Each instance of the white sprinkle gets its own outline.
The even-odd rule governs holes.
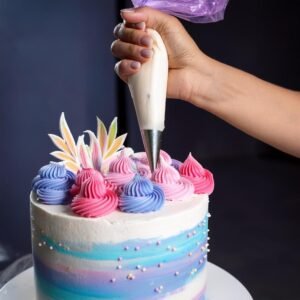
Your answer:
[[[122,261],[122,257],[118,257],[117,261],[118,259],[118,261]]]
[[[206,243],[205,247],[208,247],[209,245],[210,244]]]
[[[207,237],[207,240],[210,240],[210,237]]]
[[[206,247],[202,246],[201,249],[201,250],[203,253],[206,249]]]
[[[38,246],[41,247],[42,247],[42,243],[38,243]]]
[[[46,245],[46,242],[44,240],[43,245]]]
[[[203,262],[202,258],[201,260],[200,258],[199,264],[202,264]]]
[[[197,233],[195,229],[193,232],[193,235],[197,235],[195,234]]]
[[[176,276],[180,275],[179,274],[179,271],[177,271],[173,274]]]
[[[207,249],[207,253],[211,252],[210,251],[210,249]]]
[[[190,253],[187,255],[191,257],[193,255],[192,252],[188,252]]]
[[[127,279],[132,280],[136,279],[135,278],[135,276],[131,273],[130,272],[127,276]]]
[[[129,249],[128,245],[127,247],[126,245],[124,248],[125,251],[128,251]]]
[[[141,265],[137,265],[136,268],[137,269],[141,269]]]
[[[207,255],[204,255],[204,259],[207,259]]]
[[[156,244],[157,246],[161,244],[161,241],[157,241]]]
[[[159,290],[163,290],[163,288],[164,288],[161,284],[159,288],[161,289]]]
[[[176,247],[173,247],[172,250],[172,252],[175,252],[177,250]]]
[[[52,250],[53,250],[53,246],[50,246],[49,249]]]
[[[113,283],[116,282],[116,278],[113,278],[109,281]]]
[[[122,265],[118,265],[117,268],[118,269],[122,269]]]
[[[59,247],[62,247],[62,243],[59,243]]]
[[[210,218],[211,216],[211,214],[209,213],[207,213],[207,217]]]
[[[139,251],[140,249],[139,245],[138,247],[137,245],[135,248],[135,251]]]
[[[146,272],[147,269],[144,267],[142,268],[142,272]]]

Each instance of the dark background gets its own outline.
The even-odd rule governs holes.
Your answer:
[[[110,52],[110,45],[113,40],[112,29],[119,20],[119,8],[130,7],[130,1],[72,0],[68,1],[38,0],[0,0],[0,129],[2,141],[0,148],[1,165],[0,190],[0,269],[30,251],[29,196],[31,181],[40,167],[52,160],[48,153],[55,149],[46,133],[58,133],[59,114],[63,111],[75,137],[88,128],[95,130],[97,114],[107,125],[115,115],[119,116],[120,132],[129,132],[127,144],[137,151],[142,149],[137,123],[126,86],[118,80],[113,71],[115,61]],[[175,158],[183,160],[190,151],[207,168],[213,171],[217,187],[211,198],[210,208],[212,215],[210,222],[211,234],[211,247],[210,260],[224,268],[238,278],[249,290],[255,299],[268,300],[299,299],[300,292],[299,277],[300,257],[299,253],[300,239],[300,164],[298,159],[285,155],[242,133],[213,116],[184,102],[172,100],[167,103],[166,127],[163,148]],[[221,61],[249,72],[271,82],[291,89],[300,90],[300,70],[299,16],[300,6],[298,1],[243,1],[231,0],[228,6],[224,21],[213,24],[184,24],[204,52]]]

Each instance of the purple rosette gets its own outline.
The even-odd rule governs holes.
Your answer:
[[[132,0],[132,2],[135,7],[139,7],[148,6],[178,17],[185,20],[196,23],[207,23],[216,22],[224,19],[224,15],[228,0]]]
[[[145,213],[159,210],[163,205],[165,200],[165,196],[163,190],[158,186],[153,184],[149,179],[139,175],[135,175],[135,176],[129,183],[124,186],[123,191],[120,197],[119,206],[120,210],[124,212],[131,213]]]
[[[51,205],[68,204],[71,200],[71,196],[69,192],[70,188],[74,184],[75,180],[75,175],[59,163],[52,162],[47,165],[42,167],[39,171],[37,176],[33,179],[32,184],[32,190],[36,193],[38,201],[43,202],[41,203]]]

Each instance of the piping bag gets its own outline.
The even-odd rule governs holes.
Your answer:
[[[155,170],[159,157],[162,134],[164,127],[165,115],[166,97],[168,74],[168,58],[165,46],[159,33],[152,29],[147,29],[153,40],[153,54],[151,59],[142,65],[139,72],[129,77],[128,82],[129,88],[132,96],[145,149],[150,167],[152,172]],[[178,17],[194,23],[207,23],[219,21],[223,19],[228,0],[156,0],[132,0],[134,7],[148,6]]]
[[[153,46],[152,48],[153,54],[150,60],[143,64],[139,72],[133,75],[128,78],[128,84],[134,104],[144,146],[147,156],[151,171],[153,172],[156,168],[159,157],[161,143],[162,133],[164,129],[165,116],[166,98],[168,74],[168,60],[167,51],[161,37],[158,32],[152,29],[147,29],[147,31],[153,39]]]

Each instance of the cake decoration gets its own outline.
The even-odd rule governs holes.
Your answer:
[[[180,167],[179,171],[181,175],[191,181],[194,185],[196,194],[206,194],[210,195],[213,192],[214,188],[214,182],[213,175],[210,171],[206,169],[193,157],[191,153],[190,153],[187,158],[184,162]]]
[[[123,147],[124,135],[118,140],[116,118],[112,123],[108,131],[99,119],[96,134],[89,130],[85,132],[89,139],[88,146],[84,140],[85,136],[81,134],[76,144],[62,113],[60,124],[62,137],[49,135],[60,151],[53,153],[64,162],[53,163],[42,168],[33,181],[33,190],[31,197],[32,242],[37,291],[36,299],[103,299],[163,299],[167,298],[194,299],[204,299],[206,280],[206,263],[209,250],[208,245],[208,196],[209,188],[213,190],[213,179],[201,165],[190,155],[184,163],[172,159],[168,153],[161,151],[160,155],[161,163],[152,176],[145,153],[134,153],[132,149]],[[203,194],[194,195],[193,191],[200,181]],[[62,205],[42,205],[71,202],[70,208]],[[46,198],[38,197],[43,193],[47,194]],[[57,195],[67,196],[58,200]],[[164,201],[168,199],[185,201]]]
[[[181,177],[178,171],[173,167],[165,162],[165,161],[161,156],[159,165],[157,169],[153,172],[152,176],[152,180],[160,187],[161,187],[164,192],[165,196],[167,200],[182,200],[186,198],[191,197],[194,192],[194,187],[192,183],[187,179]]]
[[[32,186],[33,191],[36,193],[38,200],[44,204],[52,205],[67,204],[70,202],[71,198],[69,191],[75,180],[75,176],[73,173],[66,169],[64,165],[59,163],[52,162],[47,165],[42,167],[39,171],[37,176],[33,179]]]
[[[89,178],[84,181],[81,187],[80,192],[73,200],[71,204],[71,207],[74,213],[80,216],[89,218],[98,217],[106,215],[117,209],[118,203],[118,196],[112,191],[106,188],[103,178],[99,172],[98,174],[92,174]]]
[[[121,211],[131,213],[145,213],[159,210],[163,206],[165,198],[164,194],[161,188],[154,184],[148,179],[137,174],[129,183],[124,186],[123,191],[120,197],[120,202],[119,206]]]
[[[132,180],[136,173],[135,170],[135,165],[134,163],[129,156],[127,156],[125,151],[122,150],[118,156],[110,163],[108,172],[105,176],[105,178],[108,182],[114,186],[116,186],[118,191],[121,192],[123,186]]]
[[[92,168],[103,171],[109,162],[114,156],[118,150],[122,148],[127,135],[127,133],[117,137],[117,118],[114,118],[107,133],[106,128],[102,121],[97,117],[97,137],[92,131],[88,130],[86,132],[90,138],[90,145],[85,144],[84,139],[84,135],[79,136],[76,144],[75,141],[66,121],[64,113],[62,113],[60,119],[60,132],[62,137],[50,133],[49,136],[53,142],[59,149],[61,151],[56,151],[49,153],[53,156],[63,161],[64,161],[66,167],[74,173],[76,174],[82,168]]]

